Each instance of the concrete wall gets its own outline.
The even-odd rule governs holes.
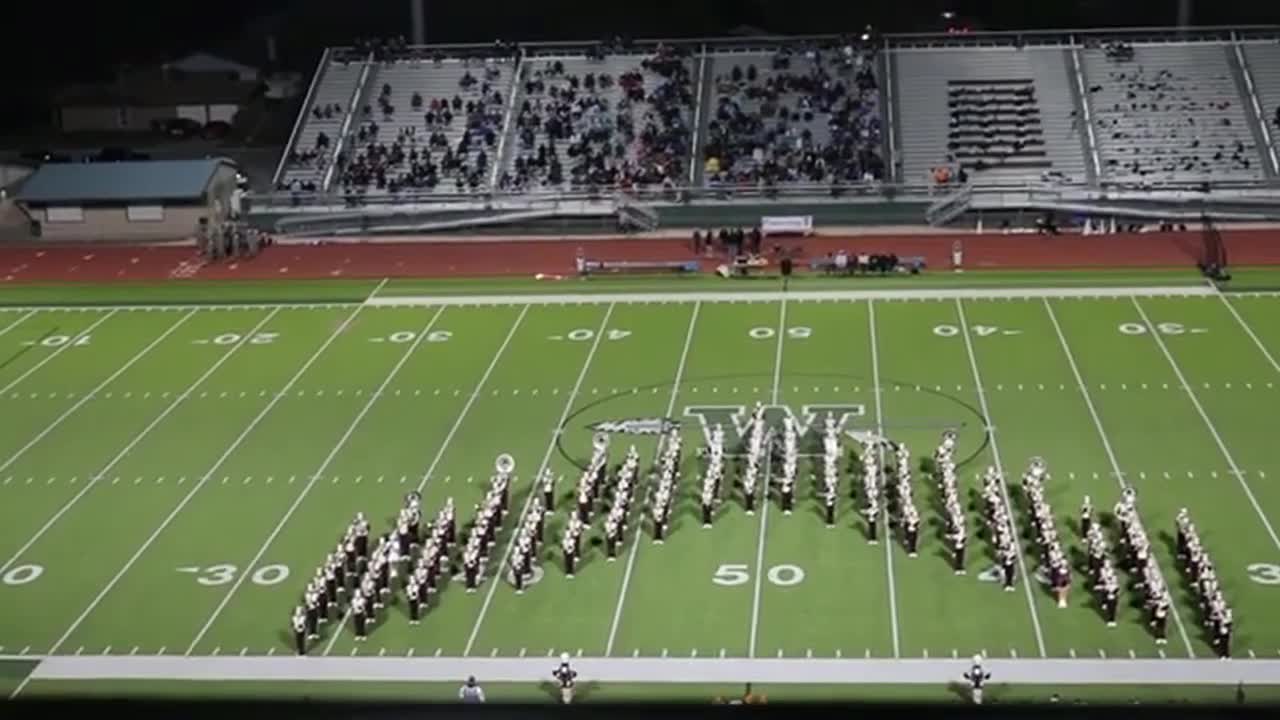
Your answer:
[[[41,221],[40,239],[49,241],[148,240],[176,240],[192,238],[197,232],[199,218],[208,216],[209,208],[201,203],[193,206],[163,206],[163,218],[159,220],[130,220],[126,206],[95,207],[83,208],[81,221],[65,222],[49,222],[47,209],[31,209],[31,215]]]

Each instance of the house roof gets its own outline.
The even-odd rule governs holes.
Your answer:
[[[216,170],[222,166],[235,166],[224,157],[197,160],[171,160],[157,161],[45,164],[26,180],[15,199],[28,204],[41,204],[78,202],[175,201],[200,199]]]

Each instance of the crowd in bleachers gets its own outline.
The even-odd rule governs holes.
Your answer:
[[[342,153],[339,179],[344,192],[350,194],[372,189],[394,193],[407,189],[436,190],[443,182],[450,181],[455,191],[475,191],[485,184],[501,129],[505,98],[498,87],[502,74],[500,66],[486,62],[478,77],[468,69],[458,81],[458,92],[451,97],[426,98],[419,92],[412,92],[409,109],[395,107],[394,90],[390,83],[383,84],[375,102],[363,105],[351,152]],[[462,125],[462,131],[456,142],[451,142],[446,133]],[[402,120],[406,113],[412,116],[421,114],[422,122]]]
[[[880,93],[875,70],[876,56],[873,48],[851,40],[831,45],[813,45],[781,49],[773,54],[767,67],[736,64],[715,79],[716,106],[709,124],[704,156],[705,178],[712,183],[774,185],[780,183],[849,183],[882,179],[885,169],[881,151]]]
[[[500,175],[499,189],[520,191],[543,188],[618,186],[623,188],[669,186],[681,181],[692,137],[688,118],[694,101],[688,51],[660,45],[655,53],[616,75],[606,69],[620,66],[610,62],[604,46],[597,46],[584,59],[588,66],[603,65],[599,71],[575,72],[561,59],[527,62],[517,88],[524,95],[514,119],[513,164]]]

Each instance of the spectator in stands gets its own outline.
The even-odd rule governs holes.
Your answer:
[[[878,82],[875,73],[875,50],[850,39],[831,46],[806,45],[780,48],[771,58],[769,69],[738,65],[716,79],[717,101],[708,130],[704,167],[707,179],[714,184],[772,186],[782,183],[853,183],[882,179],[885,169],[880,151],[881,137]]]

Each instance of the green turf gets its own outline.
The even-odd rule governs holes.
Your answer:
[[[543,459],[566,479],[558,498],[564,503],[597,421],[671,414],[686,421],[686,462],[673,534],[664,545],[628,542],[618,563],[593,545],[575,578],[564,578],[557,549],[544,553],[542,580],[521,596],[503,581],[470,595],[451,585],[420,626],[410,627],[397,604],[364,645],[330,626],[317,653],[511,656],[566,651],[620,656],[963,657],[982,650],[995,657],[1208,657],[1210,652],[1167,545],[1178,508],[1190,507],[1237,614],[1237,656],[1278,657],[1276,542],[1266,526],[1280,509],[1271,415],[1280,373],[1265,352],[1280,354],[1280,299],[1257,295],[1189,298],[831,302],[704,302],[474,307],[318,307],[0,312],[0,347],[0,403],[7,419],[0,453],[0,654],[288,654],[286,619],[305,581],[358,509],[383,530],[407,491],[421,487],[429,512],[452,496],[465,523],[500,451],[519,461],[512,505],[517,512]],[[927,455],[945,427],[960,428],[963,485],[989,462],[1003,465],[1023,528],[1017,478],[1032,456],[1045,456],[1054,475],[1048,489],[1066,545],[1079,547],[1074,517],[1084,495],[1108,510],[1121,491],[1115,465],[1135,488],[1187,636],[1171,623],[1171,644],[1159,649],[1126,604],[1118,628],[1104,627],[1078,573],[1069,606],[1061,610],[1038,584],[1006,593],[978,576],[991,565],[985,540],[973,540],[965,577],[951,574],[941,550],[933,485],[919,476],[914,491],[926,523],[919,557],[909,558],[896,543],[867,544],[851,500],[842,500],[838,528],[824,528],[811,487],[802,481],[797,512],[745,514],[735,495],[709,530],[701,529],[694,492],[701,431],[685,408],[775,402],[797,412],[810,403],[850,406],[856,428],[875,428]],[[100,692],[105,685],[42,680],[30,683],[24,694]],[[655,451],[653,438],[617,436],[613,455],[634,441],[648,467]],[[192,685],[121,683],[120,692],[183,692]],[[691,690],[663,686],[633,691],[648,697]],[[564,523],[560,512],[547,525],[553,541]],[[807,697],[805,689],[778,687],[778,696]],[[996,431],[984,444],[983,407]],[[628,688],[599,688],[601,699]],[[279,694],[308,691],[285,683]]]

